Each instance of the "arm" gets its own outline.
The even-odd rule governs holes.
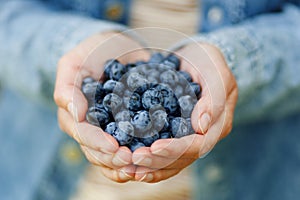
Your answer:
[[[123,26],[99,20],[94,20],[90,18],[69,13],[59,12],[47,7],[49,5],[36,1],[27,1],[15,0],[11,1],[1,0],[0,5],[0,76],[2,84],[19,91],[34,100],[45,102],[53,106],[52,99],[56,70],[56,66],[57,62],[62,55],[71,49],[82,40],[91,35],[102,32],[116,30],[114,31],[125,30]]]
[[[223,29],[204,35],[200,35],[193,38],[194,40],[212,44],[220,49],[224,56],[229,67],[235,76],[239,89],[239,99],[236,111],[236,123],[251,122],[261,119],[268,118],[276,118],[284,116],[300,110],[299,102],[300,78],[298,74],[300,72],[298,50],[300,47],[300,24],[299,20],[300,14],[299,8],[290,5],[285,7],[284,11],[279,14],[268,14],[251,19],[235,26]]]
[[[136,179],[142,178],[144,182],[155,182],[163,180],[175,175],[200,157],[205,156],[221,138],[225,137],[231,130],[233,116],[237,94],[236,81],[239,89],[239,100],[236,111],[236,123],[251,122],[266,118],[282,117],[287,114],[300,110],[299,100],[300,96],[299,58],[300,38],[300,25],[299,21],[300,13],[298,8],[288,5],[281,14],[268,14],[260,16],[231,27],[226,28],[204,35],[199,35],[178,45],[177,53],[182,57],[182,68],[190,72],[194,80],[202,85],[202,95],[192,114],[192,124],[197,133],[189,136],[178,139],[158,140],[148,149],[140,149],[133,153],[133,163],[140,166],[136,169]],[[202,124],[202,118],[207,112],[209,117]]]
[[[55,101],[58,106],[58,120],[60,128],[76,140],[80,145],[88,160],[92,163],[100,167],[104,175],[113,180],[121,182],[125,182],[133,177],[134,166],[130,165],[131,153],[128,148],[119,147],[116,140],[99,128],[85,122],[85,114],[87,110],[87,102],[80,89],[82,79],[87,76],[92,76],[96,79],[100,78],[101,68],[106,60],[122,55],[125,63],[148,56],[147,52],[135,51],[141,49],[141,45],[130,37],[137,35],[129,31],[124,34],[116,34],[117,31],[125,30],[125,27],[115,24],[72,14],[55,11],[36,1],[0,1],[0,73],[1,81],[12,89],[20,91],[33,100],[46,103],[53,106],[53,92]]]

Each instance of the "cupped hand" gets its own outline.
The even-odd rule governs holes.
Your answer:
[[[135,179],[146,182],[157,182],[172,177],[199,158],[207,154],[215,145],[218,141],[228,135],[232,128],[233,116],[238,94],[238,88],[234,77],[227,65],[220,50],[212,45],[200,43],[195,43],[184,47],[175,53],[182,59],[181,70],[187,71],[192,75],[193,81],[199,83],[202,88],[201,98],[197,103],[192,113],[191,121],[196,134],[194,134],[180,138],[166,139],[156,141],[150,148],[141,148],[135,151],[132,156],[133,163],[137,166],[135,175]]]
[[[83,41],[77,46],[61,58],[58,64],[56,82],[54,93],[54,99],[58,107],[58,121],[61,129],[76,140],[80,144],[83,151],[89,161],[94,164],[100,166],[104,175],[113,180],[119,182],[126,182],[134,177],[135,167],[132,163],[132,152],[126,147],[120,147],[115,139],[101,129],[86,122],[85,118],[88,107],[88,103],[81,90],[81,86],[82,80],[86,77],[92,77],[96,80],[101,79],[104,70],[103,66],[106,61],[113,58],[118,58],[121,63],[127,63],[147,59],[149,56],[148,52],[142,49],[139,43],[124,35],[113,32],[106,32],[108,33],[97,34],[90,37]]]

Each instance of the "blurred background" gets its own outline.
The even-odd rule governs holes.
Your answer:
[[[56,110],[52,97],[55,78],[55,67],[63,48],[64,41],[68,41],[67,29],[73,27],[69,24],[59,24],[63,28],[59,29],[55,26],[49,28],[45,27],[48,44],[40,51],[26,52],[31,47],[30,38],[20,45],[15,38],[31,36],[29,30],[32,24],[17,17],[19,12],[29,10],[34,7],[24,1],[0,0],[0,163],[0,200],[121,200],[146,200],[159,199],[186,200],[196,198],[205,200],[240,199],[258,200],[257,199],[290,200],[299,199],[300,165],[299,126],[300,122],[299,109],[299,81],[295,78],[299,71],[299,56],[294,54],[296,48],[286,48],[286,53],[293,57],[286,63],[281,51],[274,51],[282,48],[281,43],[275,40],[291,33],[300,28],[293,23],[277,35],[269,46],[273,53],[266,69],[271,70],[275,66],[274,74],[264,70],[263,76],[274,84],[265,88],[267,81],[261,84],[257,91],[269,91],[256,96],[256,90],[249,90],[249,95],[243,97],[248,106],[240,105],[237,121],[241,115],[246,116],[245,124],[238,124],[228,137],[219,143],[209,156],[199,160],[176,176],[160,183],[150,184],[133,182],[119,184],[104,178],[98,168],[89,164],[82,154],[76,142],[60,131],[57,123]],[[88,11],[100,13],[97,18],[125,24],[133,28],[139,28],[149,26],[163,28],[153,31],[139,31],[148,43],[155,47],[166,48],[178,41],[197,33],[202,25],[208,31],[236,23],[245,19],[241,10],[246,2],[253,6],[247,12],[253,15],[274,11],[276,16],[283,8],[283,1],[245,1],[151,0],[131,0],[131,14],[128,14],[128,1],[112,0],[97,2],[105,3],[101,11],[89,1],[75,1],[52,0],[59,5],[74,4],[66,8],[88,16]],[[261,40],[267,40],[277,27],[278,19],[274,18],[274,23]],[[52,54],[57,58],[46,63],[44,68],[39,66],[52,56],[46,53],[56,48],[60,50]],[[287,15],[287,22],[298,21],[296,10],[290,10],[291,15]],[[26,65],[36,56],[38,61],[34,67]],[[40,35],[33,45],[46,41]],[[63,34],[53,39],[54,45],[49,40],[55,33]],[[251,117],[254,123],[249,123],[247,112],[254,113]],[[292,46],[300,47],[299,39],[292,42]],[[282,76],[284,69],[288,69],[289,76]],[[27,90],[37,92],[32,96],[28,95]],[[20,26],[14,24],[14,19],[19,19]],[[203,2],[206,8],[199,12],[203,6],[198,2]],[[259,54],[258,57],[266,57],[270,54]],[[299,38],[299,30],[292,37]],[[278,56],[278,62],[274,64],[274,56]],[[19,55],[23,60],[17,60],[14,55]],[[282,113],[286,105],[288,113]],[[258,112],[263,102],[265,107]],[[3,64],[5,60],[9,60],[7,66]],[[283,40],[290,41],[290,35]],[[65,45],[70,47],[73,41]],[[273,122],[266,115],[271,115]],[[12,21],[5,22],[6,17]],[[80,36],[85,35],[81,29]],[[253,47],[246,45],[245,49]],[[273,19],[270,15],[266,19]],[[294,66],[293,70],[287,67]],[[286,84],[291,80],[291,85]],[[10,4],[6,2],[18,2]],[[244,62],[246,66],[250,63]],[[6,37],[11,39],[6,41]]]

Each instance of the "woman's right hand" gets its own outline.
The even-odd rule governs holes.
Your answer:
[[[139,43],[124,35],[113,32],[107,32],[89,37],[61,58],[58,64],[56,82],[54,93],[54,99],[58,107],[58,121],[61,129],[76,140],[80,145],[87,159],[92,163],[101,167],[103,174],[107,177],[118,182],[125,182],[134,178],[135,172],[135,167],[132,163],[132,152],[126,147],[120,147],[115,139],[100,128],[92,125],[86,122],[85,118],[88,107],[87,101],[81,90],[81,86],[82,80],[86,77],[92,77],[96,80],[100,79],[104,71],[103,66],[108,59],[120,57],[119,59],[121,63],[126,63],[148,59],[149,55],[147,51],[143,50]]]

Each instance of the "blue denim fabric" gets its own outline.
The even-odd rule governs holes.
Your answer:
[[[210,32],[206,35],[196,36],[219,47],[223,52],[228,64],[237,78],[240,90],[240,97],[236,117],[236,128],[233,134],[217,146],[213,153],[204,160],[200,160],[197,165],[198,176],[198,197],[202,196],[206,199],[280,199],[294,199],[295,195],[299,196],[297,188],[300,184],[298,164],[299,152],[297,145],[300,126],[299,117],[285,118],[293,113],[299,113],[299,56],[297,50],[300,44],[299,8],[295,7],[284,10],[286,1],[276,0],[231,0],[227,1],[203,0],[201,4],[203,21],[199,30]],[[111,22],[128,23],[130,1],[112,0],[35,0],[0,0],[0,78],[3,88],[10,88],[13,92],[5,89],[0,98],[0,156],[1,161],[0,172],[0,199],[67,199],[84,167],[84,162],[77,155],[74,160],[67,152],[77,152],[72,140],[66,138],[59,132],[54,114],[55,108],[52,97],[57,60],[65,53],[85,38],[95,33],[108,30],[125,30],[124,26]],[[276,118],[280,121],[264,123],[260,121],[266,118]],[[251,125],[240,125],[249,122],[256,123]],[[293,0],[298,6],[300,1]],[[269,16],[269,12],[278,12]],[[211,184],[208,180],[215,180]],[[281,163],[282,168],[277,165]]]
[[[131,0],[43,0],[46,2],[50,5],[51,5],[62,10],[71,10],[77,13],[77,14],[81,14],[95,18],[106,20],[112,20],[116,22],[124,24],[128,24],[129,20]],[[112,16],[108,13],[111,8],[116,8],[116,6],[119,12],[120,10],[120,15],[114,17]]]
[[[202,0],[200,3],[201,15],[200,15],[201,26],[199,26],[199,32],[209,32],[218,29],[222,27],[233,25],[238,23],[250,17],[256,16],[261,14],[274,12],[278,12],[282,10],[285,3],[290,2],[300,5],[298,0],[228,0],[224,1],[218,0]],[[223,16],[218,20],[214,20],[210,13],[214,9]]]
[[[239,99],[236,111],[236,118],[235,120],[237,124],[258,121],[267,118],[281,118],[292,113],[296,113],[300,111],[300,106],[299,102],[300,96],[300,78],[298,75],[300,72],[300,57],[296,55],[295,50],[300,48],[300,20],[300,9],[293,5],[286,5],[281,13],[273,14],[275,13],[261,15],[246,20],[234,26],[230,26],[219,29],[206,34],[200,34],[192,38],[195,40],[210,43],[218,47],[222,52],[226,60],[229,67],[235,76],[239,89]]]

